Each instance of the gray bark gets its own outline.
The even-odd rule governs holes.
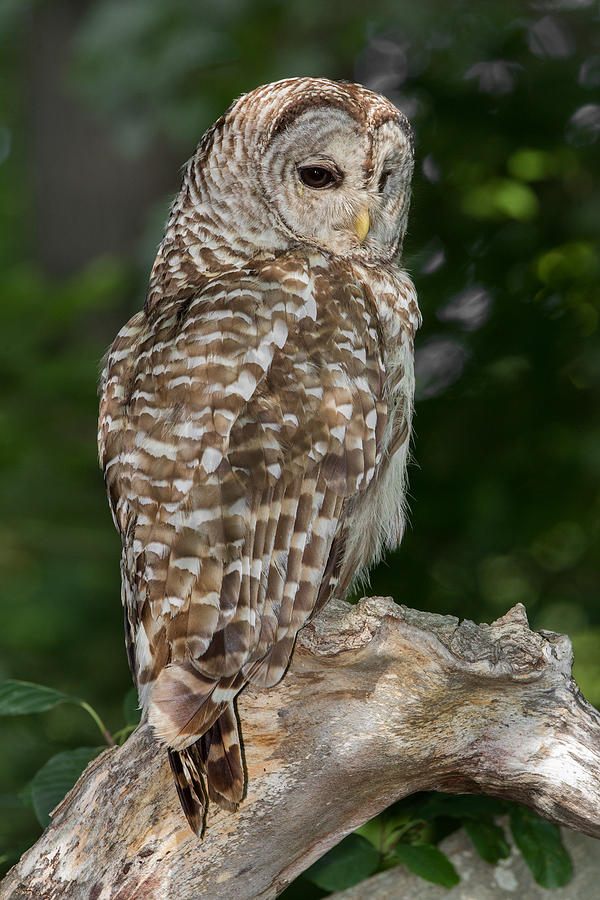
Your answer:
[[[520,604],[491,626],[410,610],[384,598],[370,598],[355,606],[333,602],[301,632],[290,669],[279,686],[269,691],[245,690],[239,697],[249,792],[236,814],[212,808],[203,842],[192,836],[179,807],[166,757],[144,724],[121,747],[108,750],[90,764],[75,787],[55,811],[52,823],[0,885],[1,900],[72,898],[133,900],[137,898],[256,900],[275,897],[286,885],[345,835],[401,797],[419,790],[482,793],[520,801],[554,821],[600,837],[600,715],[585,701],[571,677],[572,649],[566,636],[529,631],[524,608]]]

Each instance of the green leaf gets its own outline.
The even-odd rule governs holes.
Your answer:
[[[8,679],[0,683],[0,715],[25,715],[49,710],[61,703],[72,703],[79,706],[89,714],[96,724],[108,743],[112,743],[112,738],[95,709],[82,699],[44,686],[22,681]]]
[[[31,782],[29,782],[19,791],[18,795],[21,801],[22,805],[26,807],[33,808],[33,802],[31,790]]]
[[[346,889],[363,880],[375,872],[378,867],[380,859],[380,853],[364,838],[356,834],[350,834],[303,873],[306,878],[323,889],[332,891]]]
[[[504,830],[493,822],[466,820],[463,824],[480,857],[487,862],[496,866],[499,860],[506,858],[510,855],[510,846],[506,840]]]
[[[79,702],[77,698],[44,686],[17,680],[5,680],[0,683],[0,716],[6,716],[23,715],[46,711],[63,702]]]
[[[561,285],[568,285],[574,281],[591,280],[597,279],[600,266],[600,262],[597,251],[591,242],[581,241],[573,241],[554,248],[540,255],[536,264],[537,274],[541,281],[552,286]]]
[[[133,686],[126,694],[123,701],[123,710],[125,721],[128,725],[138,725],[141,717],[141,711],[139,708],[139,704],[137,691]]]
[[[539,202],[535,193],[529,186],[522,182],[506,178],[496,178],[487,182],[468,187],[462,197],[462,205],[465,212],[475,218],[492,220],[506,217],[520,221],[530,221],[537,215],[539,208]]]
[[[368,821],[358,828],[355,833],[365,838],[374,848],[380,852],[383,845],[385,834],[384,823],[381,814]]]
[[[442,816],[452,818],[462,819],[471,818],[479,821],[486,818],[490,819],[494,816],[506,813],[508,808],[505,802],[494,798],[476,795],[462,794],[456,795],[437,793],[428,797],[416,811],[420,817],[428,821]]]
[[[516,178],[526,181],[535,181],[550,177],[556,172],[558,165],[557,159],[550,153],[531,148],[521,148],[514,152],[507,161],[507,167],[510,174]]]
[[[516,807],[511,811],[510,820],[511,831],[514,839],[537,883],[548,889],[558,888],[569,882],[573,874],[573,868],[569,855],[562,843],[558,826],[543,819],[531,810],[521,807]]]
[[[84,747],[60,753],[50,758],[36,774],[31,783],[31,794],[34,810],[40,823],[44,828],[50,821],[50,813],[73,786],[91,759],[95,758],[105,747]]]
[[[450,888],[459,883],[460,878],[451,862],[439,848],[430,844],[411,845],[398,843],[391,856],[404,865],[412,872],[425,880]]]

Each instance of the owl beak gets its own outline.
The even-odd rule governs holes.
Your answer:
[[[361,243],[366,237],[369,231],[370,225],[370,220],[368,208],[365,205],[355,219],[353,226],[353,232]]]

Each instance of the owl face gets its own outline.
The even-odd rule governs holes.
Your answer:
[[[339,256],[375,264],[393,261],[399,253],[406,228],[413,162],[411,128],[404,116],[389,101],[357,84],[344,84],[316,78],[293,78],[260,87],[237,100],[204,136],[184,172],[183,186],[173,205],[165,233],[151,275],[147,304],[163,293],[180,291],[201,275],[211,276],[227,268],[243,265],[260,254],[278,254],[303,245]]]
[[[338,256],[354,256],[373,261],[389,260],[397,254],[405,231],[409,201],[413,159],[410,135],[405,122],[397,112],[377,125],[358,120],[350,111],[326,103],[305,110],[273,135],[260,161],[260,179],[265,195],[285,226],[297,241],[307,242]]]

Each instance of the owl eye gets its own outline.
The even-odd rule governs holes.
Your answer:
[[[380,193],[383,193],[387,185],[388,180],[392,173],[390,170],[383,170],[379,180],[378,189]]]
[[[299,168],[299,176],[303,184],[312,188],[319,189],[332,185],[340,180],[338,175],[325,167],[313,166]]]

